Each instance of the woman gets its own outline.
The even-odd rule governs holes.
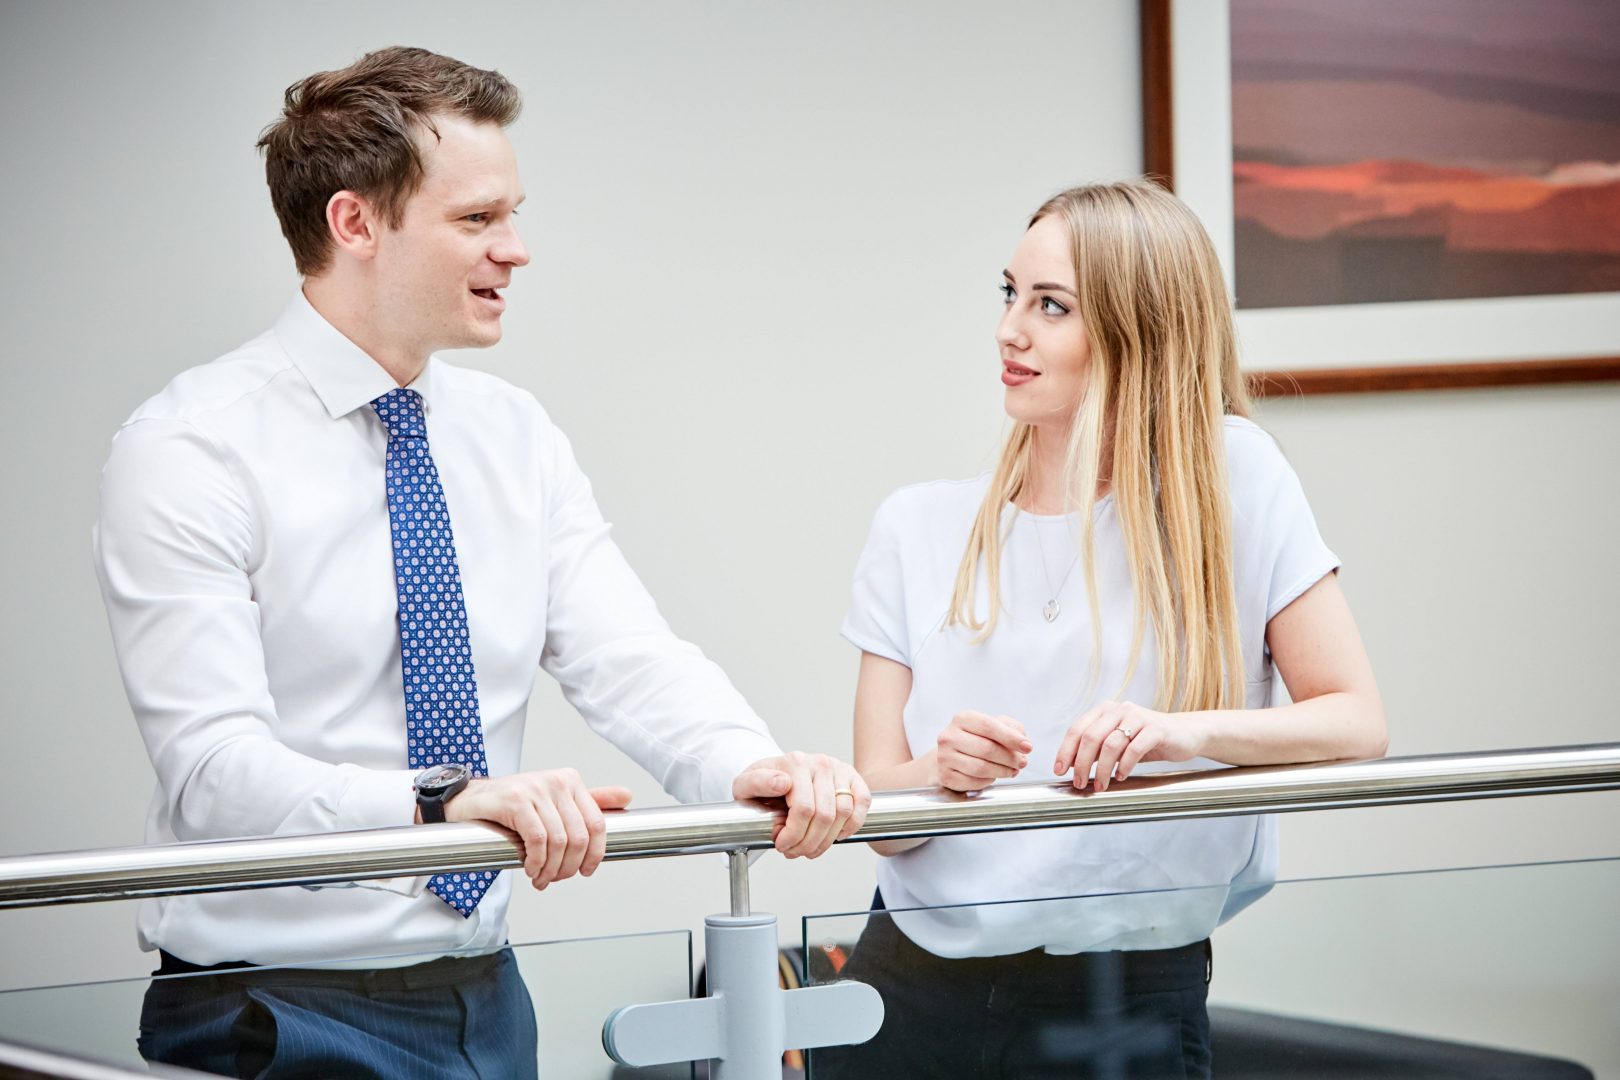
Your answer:
[[[1387,742],[1380,698],[1360,638],[1297,478],[1272,439],[1251,422],[1220,264],[1199,222],[1174,196],[1144,181],[1072,188],[1038,209],[1003,275],[1004,310],[996,336],[1011,431],[991,474],[902,488],[881,505],[859,566],[844,635],[862,650],[855,714],[856,765],[874,790],[932,785],[972,793],[1000,780],[1072,774],[1075,787],[1096,789],[1148,770],[1379,757]],[[845,973],[878,986],[889,1007],[883,1030],[870,1044],[816,1053],[818,1076],[964,1076],[1209,1075],[1206,1005],[1210,931],[1266,888],[1276,864],[1273,821],[1247,817],[879,842],[879,907],[920,909],[871,918]],[[1293,703],[1271,705],[1273,664]]]

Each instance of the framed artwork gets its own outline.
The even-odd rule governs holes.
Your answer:
[[[1316,393],[1620,380],[1620,5],[1608,0],[1192,0],[1141,0],[1145,171],[1163,178],[1204,221],[1227,269],[1251,383],[1259,394]]]

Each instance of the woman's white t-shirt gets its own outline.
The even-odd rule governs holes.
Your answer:
[[[989,481],[988,473],[972,480],[931,482],[902,488],[882,502],[858,565],[843,636],[859,648],[910,667],[913,686],[902,717],[912,755],[928,753],[955,713],[968,709],[1011,716],[1023,724],[1035,748],[1017,782],[1055,779],[1051,764],[1069,725],[1099,700],[1126,700],[1153,707],[1158,655],[1148,626],[1136,672],[1123,689],[1135,615],[1133,593],[1113,501],[1106,497],[1095,506],[1096,577],[1104,638],[1094,641],[1084,568],[1073,564],[1078,550],[1078,515],[1043,517],[1010,510],[1001,571],[1002,614],[990,639],[974,645],[974,631],[945,624],[958,566]],[[1174,947],[1199,940],[1266,889],[1277,867],[1274,818],[1248,817],[1057,828],[936,838],[879,864],[879,885],[887,908],[931,908],[895,914],[895,922],[919,946],[946,957],[999,955],[1043,947],[1049,953]],[[1272,437],[1247,419],[1228,417],[1225,426],[1233,531],[1233,568],[1249,709],[1271,702],[1273,671],[1264,633],[1271,618],[1340,564],[1321,538],[1298,479]],[[1210,760],[1143,764],[1135,772],[1221,767]],[[1055,587],[1062,610],[1050,623],[1042,612]],[[1071,902],[1014,903],[1057,897],[1084,897]],[[982,573],[977,613],[988,610]],[[1101,661],[1094,684],[1091,679],[1094,652]]]

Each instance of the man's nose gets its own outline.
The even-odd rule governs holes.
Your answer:
[[[509,223],[502,238],[489,255],[494,262],[515,267],[525,266],[530,260],[529,252],[522,240],[515,225]]]

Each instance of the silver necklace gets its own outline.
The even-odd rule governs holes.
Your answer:
[[[1051,586],[1051,580],[1044,553],[1044,545],[1041,539],[1040,523],[1032,517],[1031,521],[1035,531],[1043,576],[1047,584],[1050,597],[1044,605],[1043,614],[1048,623],[1053,623],[1061,613],[1061,607],[1058,598],[1078,561],[1079,555],[1077,550],[1068,569],[1055,589]]]

